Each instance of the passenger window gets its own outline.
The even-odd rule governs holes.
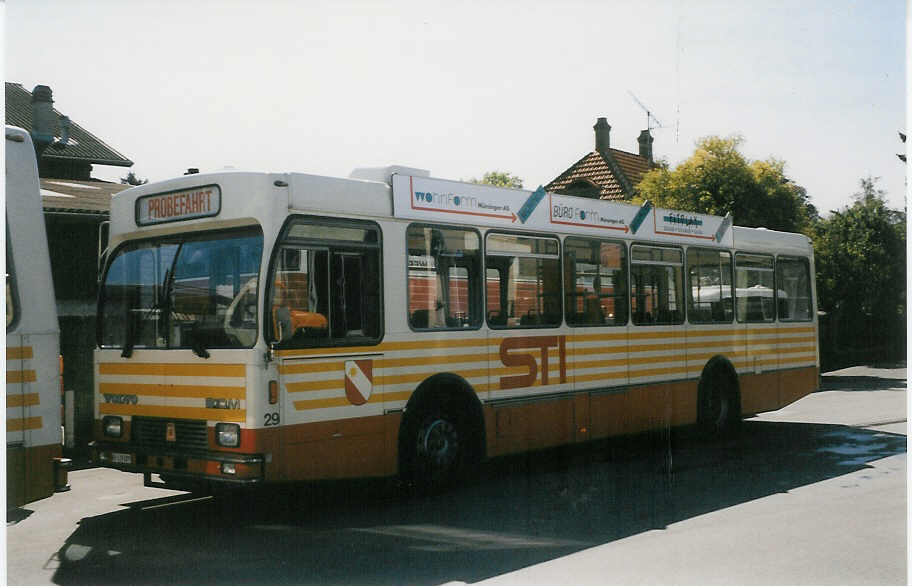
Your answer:
[[[785,321],[811,321],[813,317],[812,307],[810,273],[808,259],[779,257],[776,262],[777,302],[779,320]]]
[[[12,251],[9,229],[7,224],[6,231],[6,327],[8,332],[14,326],[18,318],[19,311]]]
[[[374,224],[304,217],[295,220],[286,231],[282,244],[277,249],[271,280],[272,294],[270,305],[270,339],[287,348],[375,343],[381,336],[382,321],[380,263],[380,231]]]
[[[732,290],[732,260],[729,251],[691,248],[687,250],[688,298],[688,318],[691,323],[731,323],[734,313]]]
[[[674,248],[640,245],[632,245],[631,250],[631,299],[633,323],[637,325],[660,325],[679,324],[684,322],[683,293],[683,256],[681,250]]]
[[[564,240],[565,310],[567,323],[576,326],[603,326],[626,325],[628,316],[627,291],[626,249],[623,243],[573,237],[569,237]]]
[[[560,325],[562,317],[560,259],[559,252],[559,241],[552,237],[538,237],[507,234],[489,233],[486,239],[485,263],[486,267],[486,313],[488,325],[493,328],[551,327]]]
[[[412,225],[407,230],[408,267],[407,280],[409,325],[414,329],[459,329],[480,327],[482,317],[480,237],[476,231],[465,229],[430,226]]]
[[[754,254],[737,253],[735,259],[735,275],[736,317],[739,322],[758,323],[774,321],[776,316],[774,284],[774,263],[773,256]]]

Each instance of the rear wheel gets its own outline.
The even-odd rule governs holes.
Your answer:
[[[705,436],[714,437],[730,435],[738,430],[741,420],[740,394],[737,376],[733,368],[728,362],[720,358],[714,358],[707,364],[702,373],[698,387],[699,400],[698,419],[699,424]]]

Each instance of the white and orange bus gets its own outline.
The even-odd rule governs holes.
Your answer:
[[[61,413],[62,401],[60,377],[59,331],[35,152],[29,133],[17,127],[5,126],[6,298],[6,504],[9,509],[49,496],[55,491],[61,461]]]
[[[806,236],[732,226],[731,219],[545,193],[506,189],[435,179],[414,168],[357,169],[350,177],[232,172],[188,176],[132,188],[113,197],[111,240],[100,291],[98,345],[95,355],[96,405],[95,459],[100,464],[167,481],[249,483],[395,475],[426,488],[445,486],[482,458],[668,427],[698,424],[712,434],[732,428],[745,416],[783,407],[817,388],[818,362],[813,250]]]

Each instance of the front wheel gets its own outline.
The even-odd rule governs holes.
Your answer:
[[[468,447],[467,427],[463,418],[453,411],[442,406],[425,407],[419,406],[416,411],[408,415],[403,431],[402,458],[402,475],[407,484],[421,492],[436,492],[455,484],[468,463]]]

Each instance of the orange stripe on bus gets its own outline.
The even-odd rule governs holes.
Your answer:
[[[33,350],[31,346],[21,346],[19,347],[7,347],[6,352],[6,360],[12,360],[29,359],[33,358]]]
[[[602,346],[600,347],[590,347],[586,348],[572,347],[567,347],[567,356],[580,356],[610,354],[626,354],[628,350],[626,346],[618,346],[606,347]],[[492,355],[493,358],[497,358],[499,355]]]
[[[28,393],[26,394],[8,394],[6,400],[7,408],[40,405],[40,397],[38,393]]]
[[[667,350],[670,351],[686,351],[687,345],[683,343],[674,343],[672,344],[660,344],[638,345],[633,344],[629,346],[629,352],[650,352]]]
[[[307,374],[328,372],[337,371],[341,372],[344,371],[345,365],[344,361],[333,361],[329,362],[313,362],[279,365],[279,373],[284,374]]]
[[[7,370],[6,377],[6,381],[8,384],[13,383],[34,382],[37,380],[36,373],[34,370]]]
[[[220,409],[211,409],[191,407],[182,407],[147,405],[112,404],[104,403],[99,405],[99,410],[102,415],[122,415],[179,418],[197,419],[234,422],[244,422],[246,418],[246,410]]]
[[[586,382],[592,382],[606,380],[614,380],[627,378],[627,374],[626,370],[621,372],[609,372],[580,375],[575,375],[573,378],[575,384],[578,384]]]
[[[39,415],[38,417],[20,418],[8,418],[6,424],[7,430],[8,432],[17,431],[24,431],[37,429],[41,429],[43,423],[42,419]]]
[[[246,387],[223,386],[178,385],[158,384],[103,383],[99,383],[99,390],[101,394],[126,394],[178,398],[211,398],[246,399]]]
[[[193,376],[216,377],[246,377],[246,366],[242,364],[197,364],[175,363],[99,363],[99,375],[138,375],[161,376]]]
[[[649,376],[654,376],[666,374],[686,374],[688,371],[687,367],[683,366],[676,366],[674,367],[669,367],[635,370],[631,369],[629,375],[631,379]]]
[[[306,357],[317,357],[322,356],[331,357],[335,355],[348,355],[356,353],[378,353],[407,350],[442,349],[475,347],[482,348],[492,345],[500,345],[500,339],[466,339],[450,340],[437,338],[424,340],[395,342],[388,342],[374,346],[363,346],[332,348],[324,348],[300,350],[280,350],[277,354],[283,358]]]
[[[487,354],[448,354],[446,355],[436,354],[405,358],[383,359],[378,361],[380,368],[393,368],[411,366],[420,366],[442,364],[473,363],[478,362],[485,362],[489,359]],[[377,361],[374,366],[377,367]]]
[[[305,392],[326,390],[339,389],[344,388],[344,377],[341,372],[339,378],[311,381],[289,382],[285,385],[287,392]]]
[[[294,406],[297,411],[336,407],[355,406],[344,396],[342,397],[337,397],[321,399],[305,400],[294,401]],[[367,403],[379,403],[383,400],[377,395],[372,394]]]

